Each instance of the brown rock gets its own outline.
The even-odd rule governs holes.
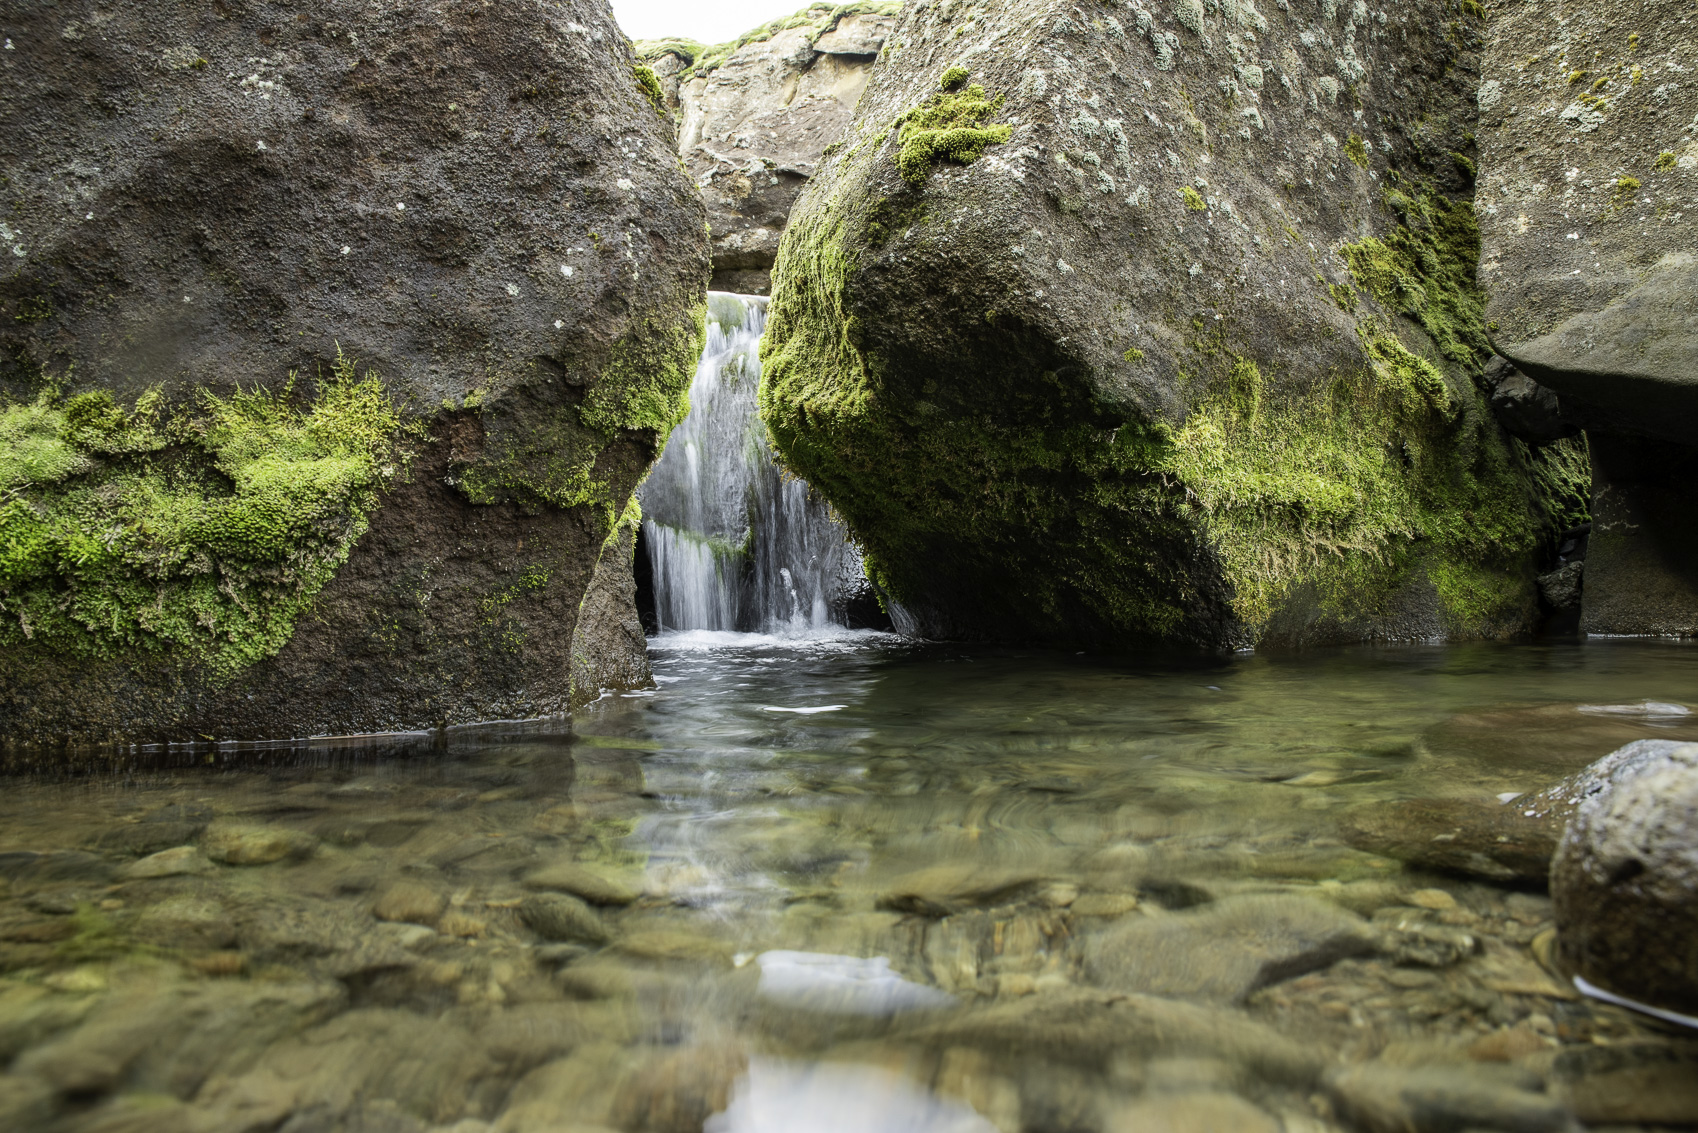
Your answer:
[[[202,847],[208,858],[231,865],[248,866],[268,864],[286,859],[296,859],[308,857],[317,849],[317,839],[305,832],[285,827],[223,823],[215,823],[208,827],[203,837]]]

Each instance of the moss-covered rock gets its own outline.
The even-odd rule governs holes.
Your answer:
[[[390,12],[347,0],[115,9],[78,1],[18,13],[0,67],[0,146],[8,153],[5,268],[0,273],[0,744],[256,737],[398,729],[563,711],[598,678],[571,656],[580,616],[622,618],[606,600],[580,614],[604,545],[686,402],[702,328],[708,245],[701,202],[679,167],[654,77],[641,68],[600,0],[477,8],[433,1]],[[609,670],[621,683],[643,666],[640,650]]]
[[[1491,636],[1526,630],[1534,610],[1531,567],[1552,519],[1534,454],[1497,429],[1475,383],[1487,356],[1469,165],[1479,19],[1442,2],[1417,3],[1385,17],[1306,0],[1264,14],[1248,3],[1168,11],[1026,3],[911,7],[897,24],[849,134],[798,203],[780,253],[764,356],[763,414],[780,450],[847,518],[885,589],[938,632],[1118,644],[1153,641],[1216,648],[1306,641]],[[919,160],[912,127],[952,97],[972,99],[971,129],[1003,126],[950,161]]]

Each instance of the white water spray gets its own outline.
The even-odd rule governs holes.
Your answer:
[[[842,627],[844,601],[867,586],[858,551],[843,526],[802,480],[786,472],[776,460],[756,411],[760,372],[758,345],[766,314],[766,298],[710,292],[707,341],[690,390],[690,414],[671,434],[665,452],[638,493],[644,514],[644,536],[652,569],[656,611],[661,631],[702,630],[800,634]]]

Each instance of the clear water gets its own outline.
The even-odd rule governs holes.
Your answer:
[[[755,631],[804,634],[843,624],[844,601],[866,585],[860,557],[844,526],[804,480],[786,472],[778,462],[758,417],[759,341],[764,328],[766,300],[762,297],[712,292],[706,345],[690,389],[690,413],[671,435],[663,455],[638,493],[644,510],[643,545],[650,562],[657,619],[662,630]]]
[[[1675,1035],[1622,1010],[1576,997],[1535,958],[1550,906],[1540,893],[1412,869],[1344,839],[1351,813],[1386,800],[1495,800],[1546,785],[1633,738],[1697,738],[1698,648],[1646,642],[1341,650],[1182,664],[928,645],[847,630],[809,640],[703,631],[655,638],[656,690],[600,700],[576,718],[391,740],[117,754],[117,770],[76,778],[10,777],[0,802],[0,1128],[66,1130],[920,1130],[1369,1129],[1336,1081],[1346,1071],[1422,1075],[1478,1128],[1543,1128],[1526,1107],[1574,1106],[1618,1128],[1696,1062]],[[1424,957],[1377,950],[1301,959],[1238,987],[1243,960],[1284,950],[1268,899],[1459,947]],[[1640,1077],[1614,1111],[1573,1083],[1602,1051]],[[602,901],[564,933],[535,910],[544,885],[573,887]],[[1249,909],[1251,914],[1177,954],[1159,933]],[[1125,985],[1176,973],[1197,983],[1151,995]],[[1651,715],[1581,711],[1649,700],[1674,705]],[[1115,943],[1152,930],[1156,945],[1116,961]],[[151,878],[162,860],[191,871]]]

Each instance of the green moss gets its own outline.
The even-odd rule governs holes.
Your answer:
[[[1484,297],[1475,280],[1475,266],[1479,262],[1480,237],[1471,202],[1450,200],[1429,187],[1411,185],[1392,174],[1384,199],[1399,224],[1383,239],[1370,237],[1340,249],[1357,284],[1392,312],[1411,318],[1423,327],[1446,359],[1476,372],[1491,352],[1483,329]]]
[[[967,68],[957,65],[946,69],[940,77],[939,86],[943,91],[952,91],[964,85],[970,74]]]
[[[652,63],[663,55],[670,54],[677,56],[687,66],[694,63],[701,55],[706,48],[698,41],[686,38],[675,37],[636,41],[633,46],[637,58],[644,63]]]
[[[655,72],[644,63],[636,63],[632,69],[634,78],[645,97],[656,112],[663,119],[667,117],[664,93]]]
[[[1369,155],[1364,140],[1361,135],[1352,133],[1348,138],[1343,148],[1348,159],[1354,164],[1363,169],[1368,169],[1370,165]]]
[[[226,398],[205,391],[166,420],[158,392],[146,393],[127,413],[103,390],[61,401],[50,392],[29,403],[0,406],[0,647],[35,646],[91,660],[152,653],[203,666],[214,675],[228,674],[276,652],[363,532],[381,491],[402,472],[408,459],[401,419],[375,372],[356,373],[354,361],[341,355],[306,409],[295,406],[293,378],[280,392],[238,391]]]
[[[1672,151],[1663,151],[1658,155],[1653,164],[1655,170],[1661,172],[1668,172],[1674,170],[1677,166],[1677,157]]]
[[[1134,347],[1124,352],[1123,359],[1128,362],[1135,362],[1142,361],[1145,356],[1145,352],[1141,349]]]
[[[522,430],[510,431],[495,421],[497,439],[487,443],[483,455],[459,475],[460,490],[474,503],[489,504],[511,501],[532,509],[590,507],[601,511],[606,529],[611,529],[626,501],[609,480],[597,475],[597,460],[610,443],[623,433],[647,431],[656,448],[688,411],[688,389],[703,342],[708,311],[704,304],[683,320],[670,324],[648,317],[615,345],[580,405],[556,407],[527,417]]]
[[[1207,203],[1201,194],[1194,188],[1190,186],[1182,186],[1177,190],[1187,209],[1191,211],[1206,211]]]
[[[904,179],[913,184],[923,183],[939,160],[968,165],[979,159],[989,145],[1005,143],[1012,135],[1011,125],[988,122],[1001,108],[1003,99],[989,100],[982,85],[975,84],[960,90],[945,90],[897,119],[899,150],[895,161]]]
[[[1611,215],[1621,212],[1632,203],[1641,186],[1641,182],[1637,179],[1629,176],[1624,176],[1617,179],[1613,188],[1607,212]]]

